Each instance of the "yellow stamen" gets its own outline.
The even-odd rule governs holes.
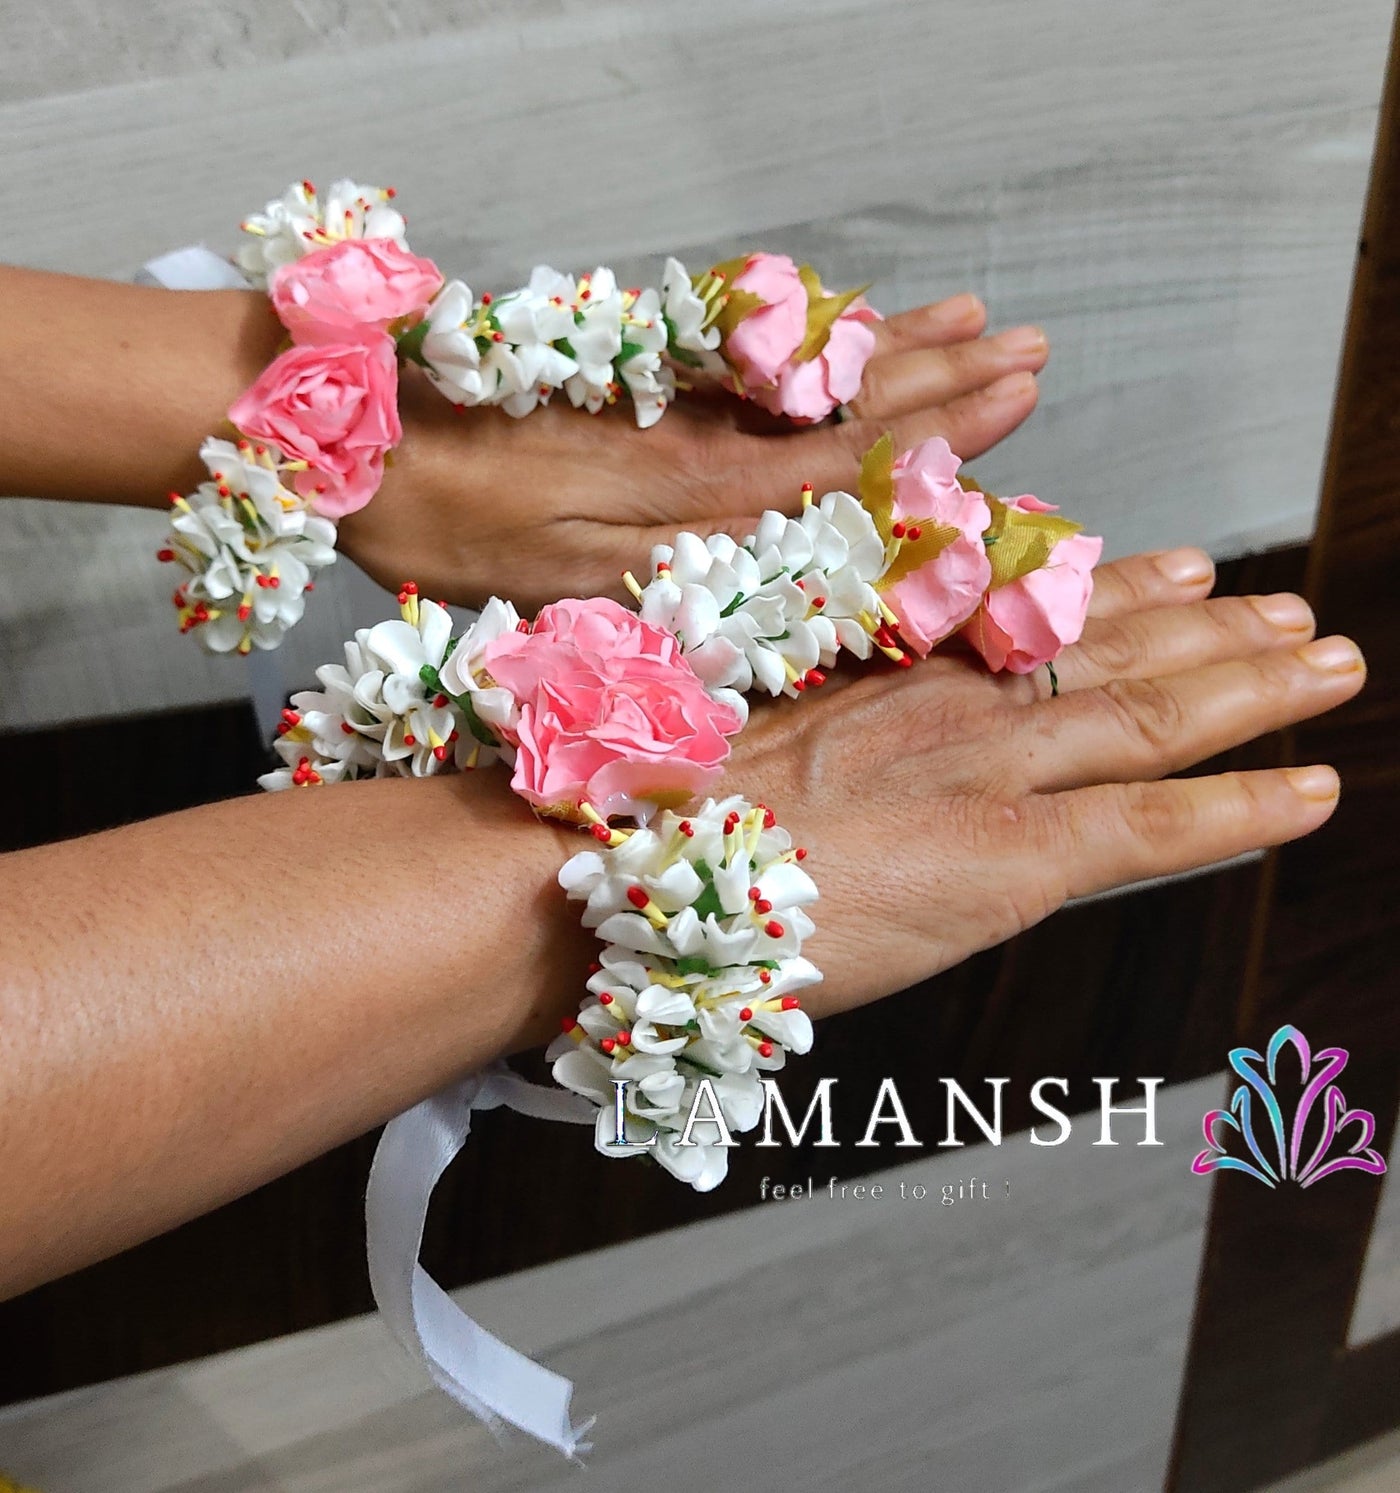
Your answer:
[[[643,597],[643,589],[638,582],[632,572],[628,570],[623,572],[622,577],[624,584],[636,600],[640,602]]]

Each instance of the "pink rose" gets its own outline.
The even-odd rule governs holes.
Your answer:
[[[281,321],[298,344],[373,341],[398,319],[422,313],[442,284],[443,276],[432,261],[415,256],[390,239],[344,239],[276,269],[269,280],[269,296]]]
[[[519,705],[519,720],[510,737],[517,750],[512,788],[538,809],[572,819],[580,799],[604,816],[628,812],[641,802],[674,807],[709,789],[729,752],[727,737],[741,729],[741,718],[733,708],[712,699],[681,652],[677,639],[611,600],[565,600],[542,609],[530,633],[512,632],[486,645],[481,664],[494,681],[512,692]]]
[[[385,453],[400,442],[402,434],[397,408],[397,365],[393,339],[381,333],[374,343],[298,345],[279,355],[229,410],[229,419],[245,437],[277,446],[288,459],[305,461],[309,465],[292,480],[295,487],[323,516],[338,519],[367,505],[382,481]]]
[[[809,297],[798,268],[788,256],[758,253],[750,257],[744,270],[733,280],[733,288],[758,296],[765,304],[739,321],[724,339],[724,355],[738,372],[745,394],[770,412],[803,421],[818,421],[858,394],[865,366],[875,350],[875,335],[868,324],[882,318],[859,297],[836,318],[823,349],[807,361],[794,360],[807,336]]]
[[[921,657],[968,620],[980,605],[992,576],[982,536],[991,524],[991,512],[981,493],[964,491],[955,478],[961,462],[943,438],[935,437],[904,453],[894,464],[894,518],[909,527],[955,527],[960,534],[936,556],[893,585],[885,594],[886,602],[898,617],[900,634]]]
[[[1101,556],[1103,538],[1074,534],[1055,543],[1046,565],[987,593],[983,605],[962,632],[994,672],[1004,669],[1026,674],[1057,657],[1063,648],[1079,640],[1092,590],[1092,571]],[[1007,500],[1007,507],[1024,512],[1053,512],[1055,507],[1030,496]]]
[[[740,372],[747,394],[760,387],[775,385],[781,373],[806,336],[808,297],[794,262],[788,256],[762,253],[751,255],[744,270],[733,281],[732,288],[753,294],[766,303],[739,322],[724,341],[724,353]]]

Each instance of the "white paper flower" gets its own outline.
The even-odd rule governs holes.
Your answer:
[[[478,311],[469,287],[459,280],[448,280],[438,291],[426,313],[427,329],[423,336],[419,351],[428,379],[454,404],[475,405],[483,401],[485,386],[477,338],[479,325]]]
[[[885,550],[871,516],[855,498],[838,491],[807,507],[797,519],[772,510],[763,515],[755,535],[742,545],[724,534],[703,539],[687,532],[652,551],[653,577],[639,595],[642,618],[677,634],[695,671],[712,692],[762,690],[793,695],[821,682],[842,646],[867,659],[872,651],[871,631],[879,625],[880,600],[874,584],[885,568]]]
[[[568,350],[577,365],[577,372],[565,381],[565,388],[572,403],[594,414],[617,397],[617,386],[614,365],[622,347],[624,301],[611,270],[599,266],[591,275],[580,276],[573,302],[573,327],[568,334]]]
[[[671,257],[666,260],[662,282],[662,310],[669,335],[669,351],[681,362],[716,376],[726,372],[726,366],[718,353],[720,334],[718,327],[707,324],[710,307],[696,292],[685,266],[677,259]]]
[[[425,777],[471,765],[480,748],[457,704],[427,681],[441,669],[451,637],[452,622],[447,610],[406,588],[402,597],[402,616],[359,631],[345,646],[345,665],[323,665],[316,673],[322,689],[294,694],[274,747],[289,766],[307,755],[314,765],[337,763],[342,777],[381,776]],[[280,780],[261,780],[267,788],[289,786]]]
[[[667,327],[661,311],[660,297],[654,289],[624,291],[622,341],[616,365],[617,380],[626,388],[633,402],[636,421],[640,428],[648,428],[658,421],[675,395],[675,374],[661,359],[667,345]]]
[[[249,215],[241,225],[246,238],[236,254],[236,263],[253,284],[263,289],[272,272],[283,264],[290,263],[319,248],[346,238],[389,238],[406,249],[404,218],[392,207],[393,190],[359,185],[347,179],[336,180],[323,199],[318,198],[314,187],[308,180],[291,184],[281,198],[269,202],[263,212]]]
[[[502,740],[502,732],[514,730],[520,712],[512,692],[494,683],[484,669],[482,655],[489,642],[518,629],[521,618],[511,603],[492,597],[449,653],[439,672],[442,689],[459,702],[475,743],[466,761],[469,767],[487,766],[502,756],[508,763],[514,763],[515,750]]]
[[[303,614],[305,593],[317,573],[335,560],[335,524],[312,513],[305,501],[282,482],[282,454],[274,448],[210,438],[200,450],[211,477],[187,497],[175,499],[169,538],[159,557],[180,564],[191,576],[173,593],[182,631],[193,632],[210,651],[248,653],[252,648],[273,649]]]
[[[819,981],[821,975],[799,950],[814,928],[805,910],[818,894],[789,838],[768,810],[736,797],[706,803],[688,815],[668,810],[606,848],[583,850],[563,866],[559,879],[569,899],[584,903],[583,920],[606,944],[581,1009],[548,1050],[557,1081],[599,1104],[598,1148],[611,1157],[646,1154],[701,1191],[723,1179],[727,1150],[704,1120],[706,1096],[716,1103],[730,1132],[757,1125],[763,1107],[762,1074],[782,1068],[788,1051],[809,1051],[813,1032],[795,992]],[[624,1129],[632,1147],[617,1148],[613,1079],[627,1080]],[[700,1117],[693,1146],[678,1144],[693,1109]]]

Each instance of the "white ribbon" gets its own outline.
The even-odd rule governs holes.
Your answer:
[[[227,260],[201,244],[171,251],[147,262],[135,277],[135,283],[177,290],[249,289],[249,283],[243,274]]]
[[[568,1416],[573,1384],[500,1341],[463,1312],[418,1263],[427,1210],[434,1187],[467,1140],[472,1111],[506,1106],[533,1117],[593,1125],[597,1107],[573,1092],[533,1085],[499,1063],[434,1095],[388,1123],[372,1164],[366,1198],[367,1248],[371,1284],[382,1318],[410,1356],[421,1362],[437,1386],[498,1434],[506,1421],[578,1461],[591,1447],[584,1437],[594,1420],[575,1427]],[[203,246],[188,246],[146,262],[137,282],[181,291],[248,288],[248,282],[232,264]]]
[[[383,1133],[371,1169],[366,1198],[368,1260],[371,1285],[382,1318],[409,1355],[422,1363],[437,1386],[499,1434],[501,1422],[508,1422],[577,1461],[592,1445],[583,1439],[594,1421],[574,1427],[568,1415],[573,1384],[497,1339],[461,1310],[418,1262],[426,1214],[433,1189],[468,1137],[472,1111],[506,1106],[533,1117],[595,1124],[597,1107],[573,1092],[539,1087],[499,1063],[440,1092],[391,1121]]]

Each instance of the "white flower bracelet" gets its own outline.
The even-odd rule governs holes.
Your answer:
[[[218,653],[273,648],[299,619],[316,572],[334,561],[335,521],[373,499],[387,455],[402,435],[397,416],[397,364],[412,361],[444,396],[460,407],[495,405],[520,418],[563,391],[573,405],[595,414],[626,397],[642,429],[658,421],[680,387],[676,370],[693,370],[798,421],[821,419],[856,392],[875,341],[868,323],[878,319],[857,291],[832,295],[809,268],[777,255],[751,254],[691,277],[678,259],[667,259],[660,288],[623,288],[604,266],[575,279],[543,265],[515,292],[480,295],[409,251],[394,191],[340,180],[322,197],[304,180],[246,220],[236,261],[248,284],[267,290],[293,344],[229,411],[233,442],[210,438],[201,453],[210,476],[190,495],[173,494],[172,535],[157,554],[189,572],[173,594],[181,628]]]
[[[604,945],[580,1005],[546,1052],[560,1090],[532,1086],[500,1063],[455,1084],[389,1123],[376,1156],[366,1200],[371,1283],[385,1322],[445,1392],[492,1425],[506,1420],[576,1459],[589,1445],[570,1415],[572,1385],[497,1340],[459,1311],[416,1264],[428,1202],[439,1175],[466,1141],[474,1111],[503,1104],[537,1116],[588,1124],[603,1156],[648,1157],[701,1192],[722,1181],[735,1135],[755,1128],[768,1108],[770,1076],[813,1044],[799,993],[822,979],[803,951],[817,894],[806,860],[767,805],[710,796],[732,737],[747,720],[746,691],[799,696],[822,684],[841,650],[905,665],[957,631],[995,668],[1032,669],[1079,636],[1100,545],[1031,496],[1001,501],[958,474],[959,461],[938,438],[897,458],[888,436],[863,459],[858,494],[804,492],[800,515],[766,512],[748,540],[685,534],[654,550],[647,584],[625,574],[636,612],[606,600],[556,602],[528,620],[498,598],[456,639],[447,608],[403,587],[400,616],[356,633],[341,663],[319,669],[320,690],[294,694],[274,744],[284,765],[259,780],[269,790],[308,788],[370,776],[422,777],[502,761],[535,811],[579,824],[596,842],[567,861],[558,880]]]

